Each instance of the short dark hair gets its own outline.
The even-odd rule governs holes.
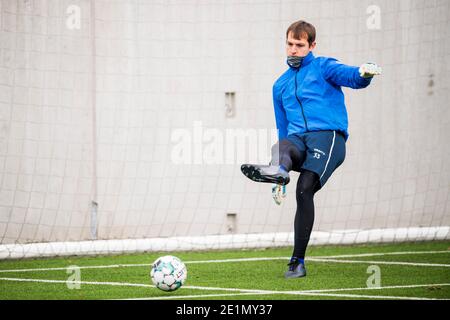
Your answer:
[[[290,32],[294,33],[293,34],[293,37],[296,39],[306,38],[310,46],[315,41],[316,33],[315,27],[311,24],[302,20],[300,20],[295,22],[290,25],[286,32],[286,39],[287,39]]]

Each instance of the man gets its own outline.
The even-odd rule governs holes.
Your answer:
[[[335,58],[315,57],[312,52],[316,45],[315,39],[316,33],[314,26],[304,21],[297,21],[288,28],[286,34],[286,48],[288,69],[273,85],[273,101],[279,141],[272,149],[272,160],[270,165],[243,164],[240,170],[253,181],[275,183],[272,190],[275,201],[279,204],[285,195],[285,186],[290,180],[289,171],[294,170],[300,172],[296,190],[297,207],[294,224],[294,248],[288,271],[284,274],[286,278],[296,278],[306,276],[304,258],[314,221],[314,194],[321,189],[334,171],[343,163],[345,156],[345,144],[348,138],[348,119],[341,86],[357,89],[367,87],[374,75],[381,74],[381,70],[377,65],[369,63],[356,67],[341,64]]]

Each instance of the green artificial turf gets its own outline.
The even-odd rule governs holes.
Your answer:
[[[306,261],[307,278],[285,280],[283,276],[292,248],[276,248],[252,250],[233,250],[189,252],[164,252],[88,257],[69,257],[11,260],[0,261],[0,299],[134,299],[138,298],[179,299],[223,299],[227,300],[250,299],[375,299],[372,296],[403,299],[405,298],[450,299],[450,241],[445,241],[427,242],[341,246],[313,246],[308,249]],[[188,270],[187,280],[183,287],[173,292],[164,292],[152,286],[149,275],[150,266],[154,260],[160,256],[169,254],[177,256],[185,262]],[[308,259],[345,255],[388,253],[393,252],[413,252],[408,254],[393,254],[364,257],[334,257],[340,261],[347,260],[346,264],[335,261],[316,261]],[[66,271],[69,266],[80,266],[80,289],[70,289],[66,282],[72,274]],[[375,265],[380,269],[381,288],[367,288],[367,282],[372,273],[368,272],[368,267]],[[230,261],[214,262],[210,260],[242,259],[243,258],[272,258],[267,260],[247,261]],[[46,270],[20,271],[20,269],[36,269],[39,268],[63,268],[59,270]],[[102,266],[99,268],[82,268],[88,266]],[[130,264],[143,264],[143,266],[126,266]],[[425,285],[422,287],[404,287],[413,285]],[[397,288],[383,288],[388,286],[401,286]],[[319,292],[306,292],[311,290],[322,290]],[[210,261],[207,263],[197,263],[200,261]],[[410,264],[392,264],[405,262]],[[38,280],[30,283],[29,279]],[[59,283],[49,282],[55,280]],[[431,251],[443,251],[437,253]]]

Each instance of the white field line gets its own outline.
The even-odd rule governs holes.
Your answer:
[[[344,288],[330,289],[314,290],[292,291],[261,290],[255,289],[224,288],[193,286],[185,286],[184,289],[193,289],[215,291],[223,291],[234,292],[237,294],[225,294],[226,296],[231,295],[239,295],[244,293],[249,295],[270,294],[304,295],[309,296],[324,296],[339,297],[362,298],[387,299],[420,300],[439,300],[439,299],[416,297],[385,296],[373,295],[338,294],[332,292],[341,291],[374,290],[388,289],[411,288],[433,286],[449,286],[450,283],[444,283],[440,284],[428,284],[387,286],[383,287],[369,288]],[[6,281],[27,282],[52,283],[61,283],[75,285],[75,284],[100,285],[121,286],[144,287],[154,288],[154,285],[133,283],[109,282],[74,281],[39,279],[9,278],[0,278],[0,280]],[[214,294],[210,295],[171,296],[161,297],[138,298],[142,300],[164,299],[173,299],[191,297],[219,296],[222,294]]]
[[[94,285],[98,285],[119,286],[142,287],[155,288],[155,286],[153,285],[148,284],[132,283],[110,282],[104,282],[82,281],[78,281],[58,280],[40,279],[18,278],[0,278],[0,281],[4,281],[27,282],[50,283],[61,283],[73,285],[79,284]]]
[[[295,295],[310,296],[326,296],[340,298],[370,299],[379,299],[408,300],[444,300],[446,299],[426,298],[419,297],[397,296],[392,296],[370,295],[365,295],[345,294],[323,293],[315,293],[299,292]],[[227,296],[250,295],[259,295],[272,294],[270,293],[237,293],[235,294],[222,294],[200,295],[181,296],[159,297],[140,298],[130,299],[124,299],[127,300],[160,300],[162,299],[167,300],[172,299],[195,298],[216,297],[223,296]],[[275,294],[285,294],[284,292],[272,293]]]
[[[224,263],[237,262],[275,260],[289,260],[289,257],[257,257],[253,258],[238,258],[232,259],[210,260],[186,261],[183,263],[188,264],[193,264],[216,263]],[[118,264],[108,265],[86,266],[79,266],[80,269],[95,269],[110,268],[133,267],[149,267],[153,264],[148,263],[146,264]],[[40,268],[20,269],[0,270],[0,273],[11,272],[23,272],[46,271],[50,271],[67,270],[67,267],[55,267],[53,268]]]
[[[439,300],[441,299],[431,298],[416,297],[398,296],[392,296],[370,295],[366,295],[346,294],[324,293],[300,293],[300,295],[313,296],[319,296],[340,297],[345,298],[366,299],[384,299],[405,300]]]
[[[78,266],[79,269],[102,269],[112,268],[133,267],[148,267],[152,265],[150,264],[113,264],[115,265],[111,265],[83,266]],[[25,272],[46,271],[56,271],[67,270],[68,267],[55,267],[53,268],[40,268],[20,269],[0,270],[0,273],[21,272]]]
[[[413,297],[388,296],[359,295],[343,294],[328,294],[324,293],[322,294],[318,293],[316,294],[312,293],[310,294],[306,293],[302,293],[298,295],[311,296],[328,296],[332,297],[341,298],[339,297],[346,298],[344,297],[359,299],[382,299],[387,300],[385,299],[404,300],[446,300],[444,299],[427,298]],[[158,298],[154,297],[148,298],[123,299],[126,300],[161,300],[180,299],[187,298],[185,299],[195,298],[218,297],[230,296],[247,295],[263,295],[269,293],[238,293],[234,294],[219,294],[201,295],[179,296],[162,297]]]
[[[450,264],[443,264],[423,263],[406,262],[390,261],[379,261],[375,260],[371,261],[367,260],[354,260],[332,259],[326,259],[310,258],[309,261],[333,263],[339,263],[360,264],[375,264],[394,265],[415,266],[437,267],[450,267]]]
[[[391,289],[414,288],[436,286],[450,286],[450,283],[439,283],[437,284],[426,284],[404,285],[396,285],[376,287],[368,287],[338,288],[320,289],[308,290],[294,291],[290,290],[286,291],[273,290],[255,289],[249,289],[227,288],[212,287],[190,286],[183,286],[183,288],[190,289],[208,290],[221,291],[221,290],[228,291],[235,291],[250,292],[262,294],[262,293],[271,294],[276,294],[280,293],[285,294],[293,294],[293,295],[301,293],[321,293],[341,291],[350,291],[373,290]]]
[[[380,256],[397,255],[409,255],[430,254],[437,254],[450,253],[450,250],[442,250],[440,251],[405,251],[395,252],[373,253],[353,254],[349,254],[330,256],[310,256],[313,258],[331,258],[329,259],[338,258],[345,258],[366,257]]]
[[[240,258],[226,259],[206,260],[187,261],[184,263],[189,264],[193,264],[212,263],[218,263],[239,262],[249,262],[254,261],[275,260],[288,260],[291,258],[289,257],[255,257],[253,258]]]
[[[163,296],[157,297],[139,298],[117,299],[113,299],[116,300],[161,300],[182,299],[202,298],[211,297],[221,297],[232,296],[253,295],[257,295],[270,294],[268,293],[250,293],[244,292],[242,293],[218,294],[207,294],[193,295],[189,295],[181,296],[183,295],[173,296]]]
[[[449,249],[444,251],[423,251],[397,252],[375,253],[347,255],[325,256],[315,256],[307,257],[305,261],[314,261],[321,262],[326,259],[330,262],[334,262],[333,258],[365,257],[374,256],[412,254],[416,255],[421,254],[433,254],[450,253]],[[280,260],[289,260],[291,257],[255,257],[253,258],[239,258],[231,259],[209,260],[185,261],[184,264],[221,263],[255,261]],[[151,262],[147,264],[123,264],[88,266],[79,266],[80,269],[97,269],[110,268],[133,267],[147,267],[151,266]],[[0,270],[0,273],[17,272],[51,271],[67,270],[67,267],[55,267],[53,268],[40,268],[18,269]],[[420,266],[447,266],[449,265],[426,264],[403,262],[391,262],[387,261],[382,263],[380,261],[376,261],[376,263],[385,264],[404,264],[411,265],[409,264]],[[357,261],[356,259],[355,263],[363,263],[366,261]],[[338,260],[342,262],[347,260]],[[374,264],[373,262],[369,262]]]
[[[44,279],[16,278],[6,278],[0,278],[0,281],[30,282],[47,283],[57,283],[74,285],[78,284],[93,285],[121,286],[155,288],[155,285],[135,283],[115,282],[106,282],[84,281],[79,281],[57,280]],[[191,286],[183,286],[184,289],[204,290],[211,291],[224,291],[254,293],[266,293],[271,294],[279,291],[262,290],[252,289],[227,288],[213,287]]]
[[[57,280],[44,279],[16,278],[8,278],[0,278],[0,281],[30,282],[47,283],[55,283],[75,285],[77,284],[94,285],[120,286],[138,287],[155,288],[155,285],[136,283],[114,282],[106,282],[84,281],[79,281]],[[192,286],[183,286],[184,289],[204,290],[211,291],[229,291],[233,292],[260,293],[273,293],[278,291],[263,290],[249,289],[227,288],[212,287]]]
[[[385,296],[363,295],[354,294],[326,293],[319,293],[297,292],[296,295],[303,296],[325,296],[338,298],[340,297],[344,298],[373,299],[382,299],[405,300],[444,300],[442,299],[431,298],[411,297]],[[156,297],[142,298],[120,299],[118,300],[160,300],[187,299],[198,298],[221,297],[237,296],[248,295],[255,295],[278,294],[288,294],[290,293],[280,292],[282,291],[274,293],[268,292],[260,292],[254,293],[248,292],[234,293],[212,294],[204,294],[194,295],[178,296]]]
[[[351,291],[372,290],[396,289],[416,288],[425,287],[429,287],[433,286],[437,287],[442,286],[450,286],[450,283],[440,283],[438,284],[426,284],[404,285],[393,285],[389,286],[371,287],[348,288],[339,288],[331,289],[333,288],[328,289],[310,290],[305,291],[303,292],[313,293],[330,292]]]

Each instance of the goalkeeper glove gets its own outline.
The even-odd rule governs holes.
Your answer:
[[[364,78],[370,78],[374,76],[375,75],[380,75],[382,72],[382,68],[377,65],[373,63],[365,63],[360,66],[359,69],[360,76]]]
[[[286,186],[284,185],[273,184],[272,187],[272,196],[274,200],[277,205],[280,205],[282,201],[286,196]]]

